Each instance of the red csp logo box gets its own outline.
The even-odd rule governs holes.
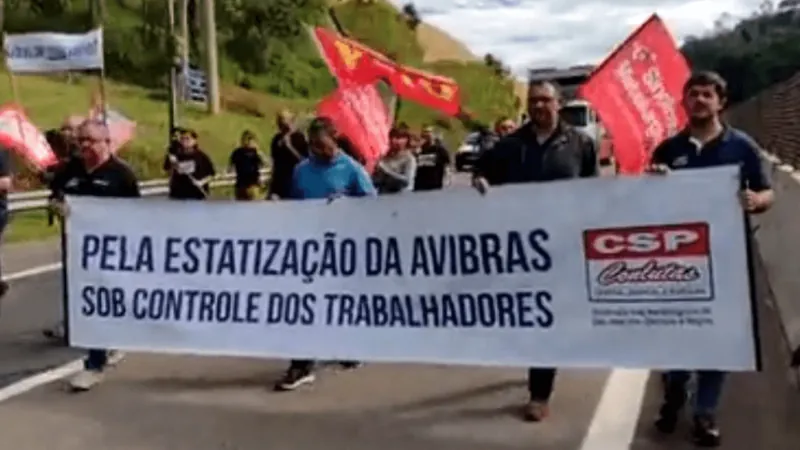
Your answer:
[[[714,297],[708,223],[673,224],[585,230],[583,234],[589,300],[593,302],[623,303],[632,302],[711,301]]]

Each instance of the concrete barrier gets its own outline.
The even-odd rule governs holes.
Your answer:
[[[800,172],[770,155],[766,155],[771,172],[776,198],[776,202],[769,212],[753,217],[753,223],[756,227],[755,236],[758,252],[764,265],[769,286],[772,292],[790,349],[794,350],[800,347]]]

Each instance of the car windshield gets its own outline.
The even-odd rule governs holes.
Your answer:
[[[470,134],[466,136],[462,144],[463,145],[471,145],[469,146],[479,145],[480,141],[480,137],[481,137],[479,133],[470,133]]]
[[[565,106],[560,110],[561,119],[568,124],[577,127],[584,127],[588,125],[588,108],[582,105],[576,105],[572,106]]]

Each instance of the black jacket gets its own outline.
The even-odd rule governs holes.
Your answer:
[[[489,150],[483,152],[475,166],[474,175],[484,177],[492,185],[511,183],[542,182],[582,177],[592,177],[598,175],[597,154],[594,142],[588,136],[565,124],[560,124],[554,133],[546,142],[539,144],[531,126],[527,124],[499,141]]]

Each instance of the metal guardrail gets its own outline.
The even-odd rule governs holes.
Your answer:
[[[50,194],[50,190],[36,190],[9,194],[8,199],[8,210],[13,213],[18,212],[42,209],[47,207]],[[147,197],[160,196],[167,195],[168,189],[169,179],[154,179],[140,182],[139,185],[142,196]],[[211,188],[229,187],[234,185],[235,179],[235,174],[223,174],[214,178],[210,183]],[[271,174],[271,168],[261,170],[261,176],[262,180],[268,179]]]

